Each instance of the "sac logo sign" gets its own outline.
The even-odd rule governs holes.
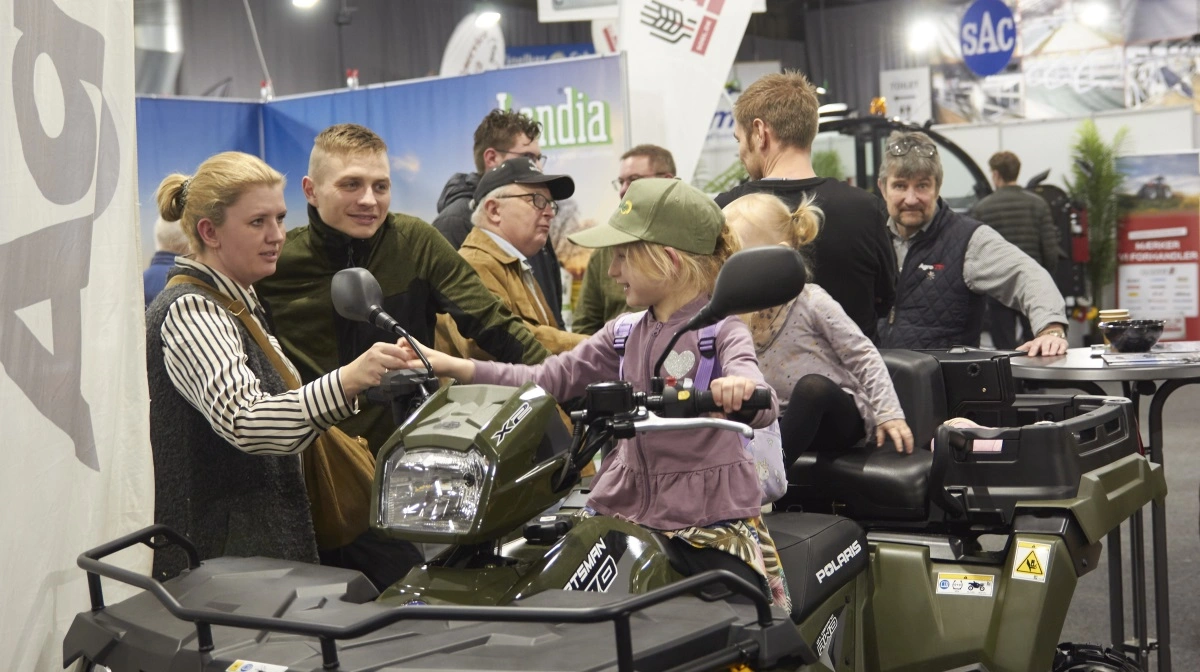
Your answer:
[[[980,76],[989,76],[1002,71],[1008,64],[1016,48],[1017,36],[1015,22],[1012,12],[1002,0],[977,0],[968,9],[963,17],[960,28],[960,42],[963,58],[969,69]]]

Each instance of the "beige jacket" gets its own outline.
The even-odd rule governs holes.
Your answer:
[[[475,228],[469,233],[459,250],[459,254],[476,270],[485,285],[515,315],[532,331],[536,339],[554,355],[572,349],[588,336],[558,329],[547,301],[531,275],[529,285],[523,279],[520,259],[502,249],[485,231]],[[490,356],[470,339],[463,337],[450,317],[443,314],[438,317],[435,347],[442,352],[475,359],[492,360]]]

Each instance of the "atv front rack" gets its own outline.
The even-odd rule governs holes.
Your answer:
[[[317,638],[321,645],[323,670],[339,670],[337,641],[365,636],[393,623],[408,620],[527,622],[588,624],[612,621],[615,629],[618,669],[622,672],[634,672],[634,651],[629,618],[637,612],[686,594],[695,594],[702,599],[713,599],[700,593],[702,589],[718,584],[731,593],[750,599],[754,606],[758,624],[762,629],[781,621],[791,628],[790,618],[773,616],[769,600],[758,587],[728,571],[718,570],[701,573],[643,595],[638,595],[600,606],[584,608],[558,607],[479,607],[419,605],[406,606],[380,612],[347,625],[335,625],[232,613],[210,609],[183,606],[159,580],[101,561],[105,557],[141,543],[155,550],[176,545],[187,553],[189,570],[200,568],[200,557],[195,547],[184,535],[165,525],[153,525],[82,553],[77,560],[78,566],[87,572],[91,609],[95,613],[106,609],[100,580],[101,576],[139,588],[153,595],[172,616],[195,625],[199,652],[208,652],[214,649],[212,626],[220,626],[262,630]],[[706,666],[734,664],[759,654],[759,642],[749,639],[738,643],[716,656],[709,656],[703,661]]]

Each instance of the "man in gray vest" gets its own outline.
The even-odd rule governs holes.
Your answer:
[[[994,154],[989,160],[992,180],[997,190],[980,201],[969,212],[972,217],[992,227],[1006,240],[1015,245],[1049,271],[1053,272],[1061,254],[1059,247],[1060,233],[1054,222],[1049,206],[1043,198],[1021,187],[1017,182],[1021,164],[1019,158],[1011,152],[1003,151]],[[1016,327],[1019,323],[1026,338],[1033,333],[1031,326],[1022,314],[990,298],[986,301],[990,335],[996,349],[1012,349],[1018,344]]]
[[[880,346],[886,348],[937,349],[961,345],[978,346],[985,295],[1026,315],[1037,332],[1033,339],[1017,347],[1034,355],[1060,355],[1067,351],[1065,303],[1048,272],[1021,250],[1003,239],[994,229],[953,211],[939,196],[943,172],[935,143],[924,133],[896,131],[889,136],[879,174],[879,188],[886,202],[889,216],[887,226],[896,255],[899,276],[894,307],[879,324]]]

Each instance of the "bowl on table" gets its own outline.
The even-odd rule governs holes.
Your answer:
[[[1128,353],[1143,352],[1148,352],[1161,337],[1165,324],[1163,320],[1119,320],[1108,322],[1102,322],[1098,326],[1115,351]]]

